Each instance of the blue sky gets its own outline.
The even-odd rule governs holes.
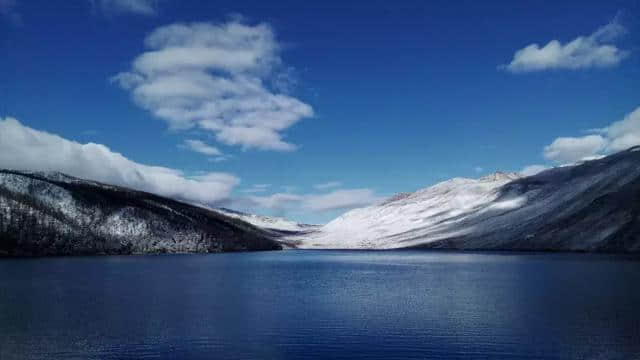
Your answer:
[[[611,152],[636,142],[636,109],[640,106],[639,1],[586,2],[582,1],[551,2],[405,1],[320,2],[270,1],[72,0],[68,1],[0,0],[1,81],[0,118],[5,118],[5,160],[0,154],[0,167],[47,168],[196,201],[312,222],[325,222],[349,208],[365,205],[397,192],[415,190],[455,176],[476,177],[498,170],[519,171],[529,165],[551,166]],[[182,94],[179,102],[164,90],[202,83],[207,92]],[[68,165],[76,158],[95,159],[96,150],[105,165],[98,169]],[[156,169],[136,165],[161,166],[176,177],[165,182],[156,179]],[[66,144],[66,140],[104,145],[107,149]],[[155,179],[133,180],[131,173],[146,172]],[[222,104],[231,104],[229,111],[203,111]],[[36,130],[32,138],[19,135]],[[182,55],[168,53],[178,47]],[[36,147],[44,156],[33,155]],[[120,153],[129,163],[112,154]]]

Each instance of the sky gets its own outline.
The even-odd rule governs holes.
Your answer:
[[[281,1],[72,0],[66,1],[0,0],[0,168],[61,171],[75,176],[121,185],[210,206],[223,206],[254,213],[281,216],[308,223],[324,223],[350,209],[374,203],[397,192],[414,191],[453,177],[478,177],[497,171],[518,171],[529,175],[549,167],[602,156],[640,143],[640,1],[565,2],[461,1],[329,1],[315,2]]]

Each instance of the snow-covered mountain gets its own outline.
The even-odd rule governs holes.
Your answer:
[[[117,254],[177,252],[209,252],[281,249],[272,234],[240,220],[200,207],[135,190],[78,179],[59,173],[43,173],[0,170],[0,254],[9,255]]]
[[[401,193],[375,205],[350,211],[323,226],[299,224],[282,218],[246,214],[226,209],[209,209],[134,190],[79,179],[62,174],[0,170],[0,255],[121,254],[171,252],[207,252],[280,249],[282,244],[301,248],[384,249],[414,247],[465,249],[614,251],[640,251],[640,146],[626,151],[580,164],[555,168],[527,177],[512,173],[497,173],[478,179],[455,178],[412,193]]]
[[[530,177],[523,177],[514,173],[497,173],[478,179],[455,178],[409,194],[401,194],[379,204],[350,211],[320,228],[315,232],[301,236],[289,236],[286,240],[302,248],[382,249],[416,247],[463,249],[575,250],[582,251],[640,251],[640,146],[625,151],[577,165],[554,168]]]
[[[315,230],[319,227],[318,225],[304,224],[299,223],[280,217],[273,217],[246,213],[225,208],[218,208],[214,210],[224,215],[242,220],[260,228],[276,232],[281,234],[304,233]]]

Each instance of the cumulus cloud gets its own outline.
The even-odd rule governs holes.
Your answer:
[[[209,145],[200,140],[188,139],[183,142],[180,147],[188,149],[195,152],[203,154],[209,156],[216,156],[223,155],[221,151],[215,147]]]
[[[315,188],[319,190],[323,190],[341,186],[342,184],[342,182],[338,181],[330,181],[328,182],[314,185],[314,189]]]
[[[510,64],[499,66],[503,69],[515,73],[538,71],[553,69],[569,69],[574,70],[578,69],[612,67],[618,64],[628,55],[628,51],[622,50],[612,43],[617,38],[625,32],[625,28],[621,25],[616,17],[613,21],[601,27],[589,36],[580,36],[569,42],[564,44],[557,40],[552,40],[542,47],[534,43],[516,51]]]
[[[142,15],[152,15],[156,14],[156,10],[157,0],[94,0],[91,2],[97,1],[102,10],[111,13],[128,13]]]
[[[217,141],[229,145],[266,150],[287,151],[295,150],[296,146],[283,139],[283,132],[302,119],[313,116],[312,107],[289,95],[278,91],[271,83],[278,79],[281,71],[290,72],[279,57],[280,46],[271,27],[266,24],[248,25],[236,19],[222,24],[206,23],[174,24],[157,28],[145,38],[146,51],[134,59],[131,70],[117,74],[111,79],[132,93],[135,103],[151,112],[155,116],[166,121],[173,130],[197,128],[215,133]]]
[[[612,152],[623,150],[636,145],[640,145],[640,106],[634,110],[634,111],[627,115],[621,120],[613,123],[608,127],[604,131],[608,140],[607,151]]]
[[[617,121],[605,128],[589,130],[598,133],[581,137],[561,137],[556,139],[549,145],[544,148],[544,156],[548,159],[556,163],[573,163],[579,161],[596,159],[608,154],[626,149],[633,146],[640,145],[640,106],[633,111],[625,116],[622,120]]]
[[[606,145],[606,141],[601,135],[587,135],[589,136],[577,137],[561,137],[556,139],[549,145],[544,148],[544,155],[547,159],[557,163],[572,163],[594,155],[598,153],[604,149]]]
[[[232,190],[239,182],[239,178],[227,173],[205,173],[198,176],[189,177],[179,170],[165,167],[145,165],[133,161],[101,144],[90,143],[84,144],[65,139],[59,136],[27,127],[14,118],[0,119],[0,167],[18,170],[49,171],[58,171],[77,177],[133,188],[187,201],[212,204],[227,200]]]

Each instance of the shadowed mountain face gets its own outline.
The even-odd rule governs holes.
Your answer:
[[[589,251],[640,251],[640,146],[598,160],[588,161],[578,165],[554,168],[530,177],[521,177],[516,174],[497,173],[480,179],[453,179],[416,192],[397,197],[377,205],[351,211],[324,226],[310,235],[290,238],[300,247],[313,248],[371,248],[376,249],[414,247],[453,249],[554,250]]]
[[[0,170],[0,254],[12,256],[73,255],[86,254],[110,254],[216,252],[282,249],[271,234],[238,219],[232,218],[210,210],[147,193],[75,178],[58,173],[28,173],[4,170]]]
[[[502,187],[497,201],[521,201],[521,205],[503,213],[499,211],[493,212],[487,220],[479,217],[469,219],[471,225],[481,230],[455,238],[433,242],[425,245],[431,247],[458,248],[488,248],[597,251],[640,251],[640,146],[598,160],[588,161],[580,165],[555,168],[530,177],[519,179]]]

